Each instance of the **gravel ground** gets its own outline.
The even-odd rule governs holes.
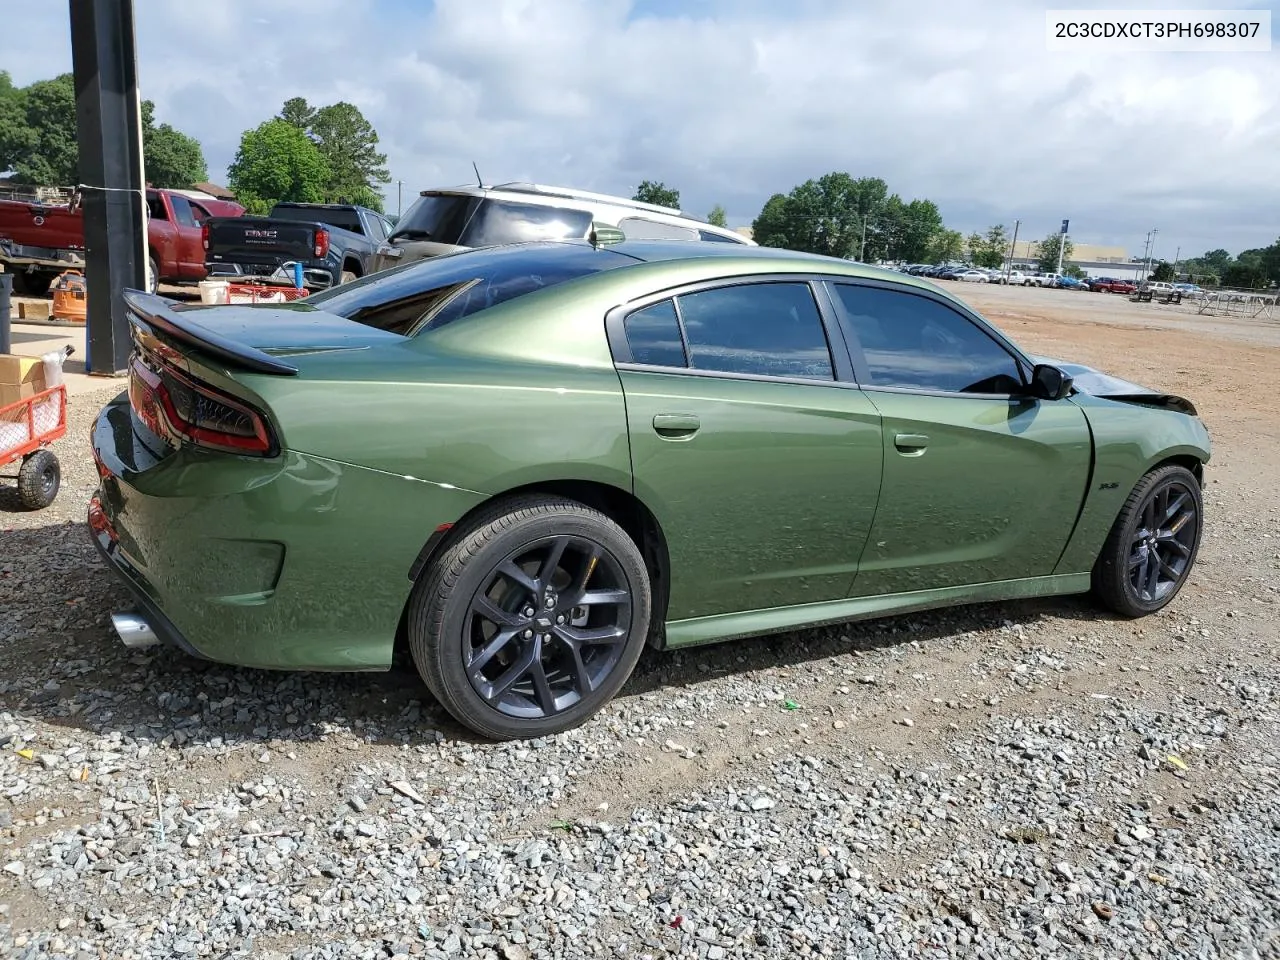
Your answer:
[[[1218,446],[1206,496],[1210,528],[1196,577],[1168,612],[1136,623],[1110,620],[1083,599],[988,605],[663,655],[647,653],[625,694],[582,730],[541,741],[498,745],[476,742],[448,720],[413,675],[282,675],[204,664],[163,648],[131,653],[112,638],[106,616],[128,600],[101,565],[83,530],[83,505],[96,484],[83,439],[104,393],[73,398],[61,497],[41,514],[19,513],[11,486],[0,487],[0,956],[21,958],[630,957],[1280,957],[1280,673],[1274,657],[1280,599],[1280,531],[1273,479],[1279,466],[1275,404],[1242,373],[1243,356],[1229,355],[1211,372],[1185,359],[1209,344],[1186,331],[1110,369],[1150,381],[1156,364],[1203,404]],[[1133,331],[1091,323],[1074,356],[1123,356]],[[1063,346],[1074,334],[1024,315],[1006,325],[1033,348]],[[1214,349],[1274,363],[1274,349],[1236,345]]]

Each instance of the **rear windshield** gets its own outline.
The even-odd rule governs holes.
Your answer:
[[[398,222],[390,239],[422,240],[451,245],[477,247],[532,241],[585,238],[590,227],[591,215],[588,211],[564,207],[446,194],[429,194],[420,197]]]
[[[573,279],[636,262],[634,258],[605,249],[596,249],[584,244],[544,243],[466,251],[422,260],[385,271],[310,296],[305,300],[318,308],[373,327],[412,337],[425,329],[433,329],[494,306]]]
[[[269,213],[269,219],[321,223],[358,234],[364,233],[358,214],[355,210],[298,208],[276,206]]]

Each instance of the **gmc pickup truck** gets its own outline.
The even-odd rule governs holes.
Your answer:
[[[278,203],[266,217],[213,218],[204,225],[204,261],[210,277],[269,278],[273,275],[290,277],[293,263],[302,263],[304,287],[313,291],[352,281],[374,271],[375,252],[391,232],[391,222],[370,209],[354,205]]]
[[[78,194],[65,206],[17,200],[0,200],[0,262],[14,277],[14,292],[32,296],[44,296],[54,278],[66,268],[84,269],[85,248],[83,210]],[[205,277],[204,257],[201,245],[202,223],[212,217],[236,218],[245,210],[240,204],[208,198],[193,198],[189,192],[149,188],[146,195],[148,215],[148,288],[153,291],[159,282],[191,282]]]

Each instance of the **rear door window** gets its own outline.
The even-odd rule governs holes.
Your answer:
[[[823,322],[808,282],[759,282],[720,287],[677,296],[676,301],[690,364],[693,369],[775,377],[834,380],[834,371]]]
[[[184,197],[172,193],[169,198],[175,217],[177,223],[183,226],[195,227],[196,223],[189,201]]]

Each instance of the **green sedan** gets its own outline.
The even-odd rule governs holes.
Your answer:
[[[1190,402],[1079,367],[1029,356],[961,302],[927,281],[834,259],[760,248],[676,241],[604,241],[523,244],[457,253],[392,269],[285,306],[187,306],[137,292],[126,296],[134,343],[128,392],[102,410],[91,438],[102,480],[88,519],[97,546],[137,597],[137,610],[114,617],[121,638],[133,646],[166,640],[201,658],[261,668],[385,671],[405,651],[434,695],[460,723],[490,738],[538,737],[581,725],[621,689],[646,644],[662,649],[964,603],[1090,592],[1123,617],[1147,615],[1169,604],[1189,577],[1201,538],[1203,470],[1210,439]]]

